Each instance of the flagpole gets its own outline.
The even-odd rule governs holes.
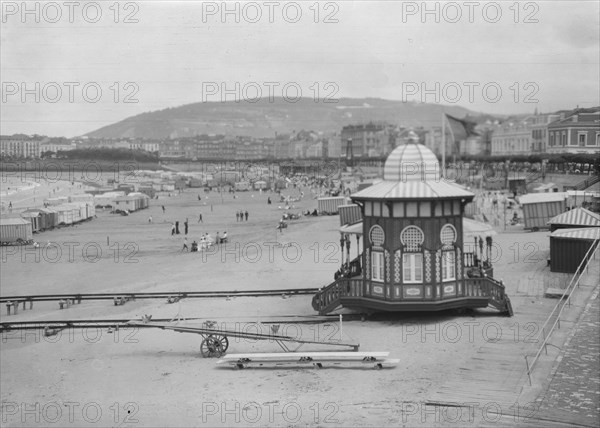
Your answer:
[[[442,171],[441,170],[442,176],[443,176],[445,172],[445,156],[446,148],[445,127],[445,113],[442,112],[442,163],[441,167]]]

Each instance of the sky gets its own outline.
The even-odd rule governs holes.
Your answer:
[[[239,101],[240,108],[260,95],[282,97],[291,102],[299,95],[321,102],[364,97],[458,105],[476,112],[510,114],[544,112],[600,105],[600,1],[546,1],[450,2],[370,1],[226,2],[171,1],[133,2],[25,2],[2,2],[0,69],[2,91],[0,132],[4,135],[18,133],[74,137],[141,113],[198,102]]]

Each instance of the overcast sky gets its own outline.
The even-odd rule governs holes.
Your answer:
[[[49,6],[39,3],[39,24],[34,13],[24,15],[20,2],[3,2],[1,34],[2,134],[18,133],[74,137],[139,113],[203,101],[220,101],[224,95],[219,87],[223,81],[232,91],[226,99],[241,98],[240,107],[260,89],[266,97],[271,86],[274,96],[294,96],[299,89],[303,96],[314,98],[318,87],[320,101],[324,96],[424,101],[460,105],[475,111],[504,114],[533,112],[536,107],[542,112],[599,105],[600,1],[551,1],[538,2],[479,2],[471,8],[464,3],[427,2],[433,12],[423,16],[420,2],[379,1],[297,2],[246,3],[228,2],[233,13],[222,16],[222,2],[120,2],[118,17],[112,2],[99,2],[83,8],[87,2],[81,2],[71,10],[61,1]],[[24,86],[32,92],[22,99]],[[87,101],[81,89],[87,84]],[[69,84],[74,94],[70,101]],[[27,4],[35,11],[34,1]]]

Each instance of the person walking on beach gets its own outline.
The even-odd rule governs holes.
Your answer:
[[[248,214],[249,216],[247,209],[244,214],[245,214],[245,220],[248,221]]]
[[[239,211],[236,211],[236,222],[239,222],[240,220]]]
[[[162,209],[163,213],[164,214],[166,210],[165,211],[165,207],[166,206],[162,205]]]
[[[181,251],[183,252],[184,250],[189,252],[187,237],[184,237],[183,243],[183,247]]]
[[[198,223],[202,223],[201,222],[203,223],[203,220],[202,213],[199,213]]]
[[[187,217],[184,223],[184,234],[187,235],[188,233],[188,219]]]
[[[149,216],[148,222],[151,223],[152,223],[152,216]]]
[[[176,228],[174,223],[172,223],[171,232],[172,237],[175,233]]]

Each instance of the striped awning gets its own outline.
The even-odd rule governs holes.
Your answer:
[[[549,193],[531,193],[523,195],[518,197],[519,204],[524,205],[538,203],[544,203],[562,201],[566,200],[567,194],[564,192],[553,192]]]
[[[339,229],[341,233],[349,234],[362,235],[363,231],[363,223],[362,221],[357,223],[345,225],[341,227]]]
[[[467,218],[463,218],[463,241],[471,240],[471,242],[473,238],[484,238],[490,236],[494,236],[498,234],[491,225]]]
[[[341,205],[338,207],[340,219],[340,225],[343,226],[349,224],[353,224],[362,220],[362,214],[359,206],[354,204],[349,205]]]
[[[547,224],[552,225],[570,225],[577,226],[600,227],[600,214],[595,213],[583,208],[576,208],[556,216],[549,220]]]
[[[600,227],[587,227],[589,228],[567,229],[559,229],[551,233],[551,238],[575,239],[590,240],[596,240],[600,238]]]
[[[427,199],[450,198],[454,197],[459,198],[465,198],[470,200],[474,197],[473,193],[443,179],[426,181],[422,180],[414,181],[383,181],[351,195],[351,198],[360,200],[365,199]]]

